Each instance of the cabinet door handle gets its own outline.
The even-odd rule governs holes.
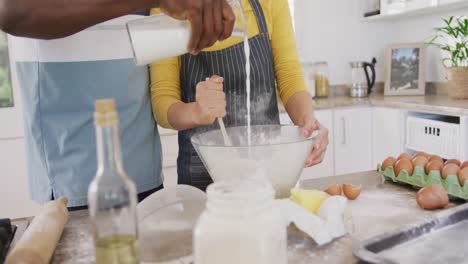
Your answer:
[[[346,137],[346,121],[344,117],[341,118],[342,124],[342,145],[346,145],[347,142]]]

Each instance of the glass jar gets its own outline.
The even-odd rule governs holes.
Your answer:
[[[303,63],[302,66],[304,78],[307,87],[309,91],[313,98],[315,95],[315,83],[314,68],[314,64],[310,63]]]
[[[200,264],[283,264],[287,263],[287,224],[274,200],[274,192],[270,184],[265,181],[258,181],[250,180],[233,180],[214,183],[208,187],[206,208],[198,220],[194,234],[194,264]]]
[[[321,98],[328,97],[330,93],[329,72],[329,67],[327,62],[318,62],[314,64],[315,88],[315,96]]]

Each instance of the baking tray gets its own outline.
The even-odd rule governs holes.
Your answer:
[[[466,250],[468,238],[468,203],[451,209],[447,209],[429,220],[415,224],[410,225],[396,231],[383,234],[362,243],[353,250],[354,255],[361,260],[367,263],[385,263],[383,264],[408,263],[414,264],[423,263],[434,263],[453,264],[468,263],[468,250]]]

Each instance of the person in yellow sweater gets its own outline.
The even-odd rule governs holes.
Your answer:
[[[204,190],[212,181],[206,169],[191,144],[190,139],[193,134],[216,128],[215,118],[223,117],[227,127],[247,125],[246,81],[244,45],[242,39],[232,37],[203,50],[198,56],[188,54],[153,63],[150,68],[151,80],[151,95],[154,115],[159,125],[163,127],[177,129],[179,133],[178,184],[188,184]],[[305,166],[314,166],[323,160],[328,144],[328,130],[314,118],[312,99],[306,87],[297,53],[289,7],[287,0],[241,0],[246,19],[250,50],[251,73],[250,77],[251,89],[251,125],[279,124],[279,109],[277,103],[278,94],[294,124],[303,128],[304,136],[309,137],[316,129],[321,131],[315,142]],[[157,13],[158,9],[151,12]]]

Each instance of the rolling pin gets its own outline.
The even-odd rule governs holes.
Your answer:
[[[23,235],[7,257],[6,264],[48,264],[60,239],[63,230],[68,219],[68,212],[67,208],[68,198],[60,198],[60,199],[48,202],[37,216],[35,216]]]

